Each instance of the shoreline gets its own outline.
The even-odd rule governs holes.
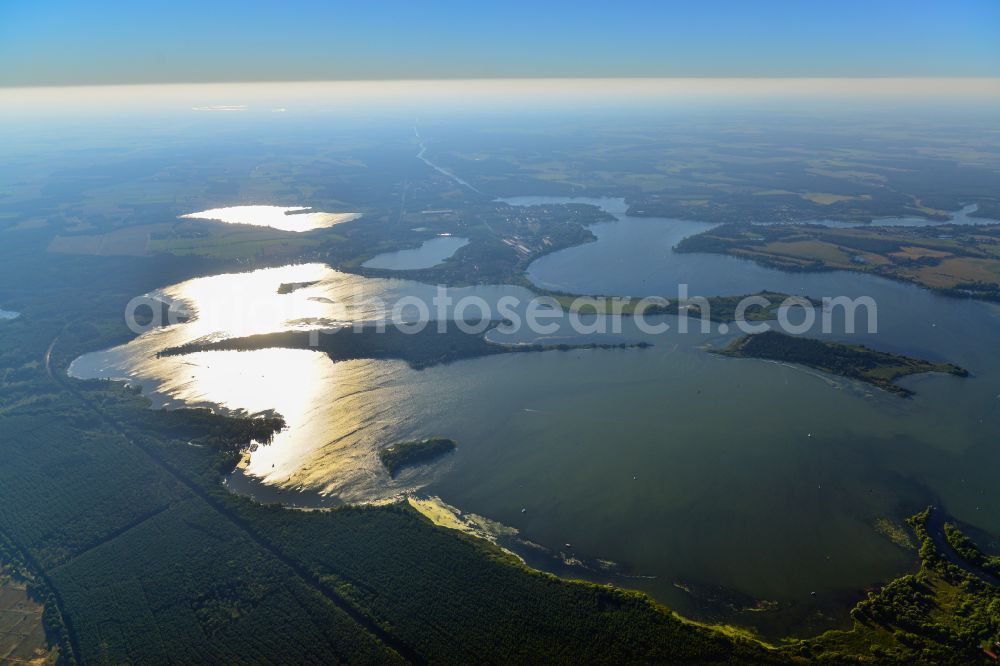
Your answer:
[[[339,506],[350,506],[356,503],[346,503],[335,500],[316,491],[310,491],[281,489],[274,492],[275,498],[274,503],[295,510],[333,509]],[[272,491],[274,487],[261,482],[256,487],[256,497],[252,490],[248,493],[242,493],[237,489],[242,483],[238,481],[234,483],[231,477],[227,477],[226,485],[229,490],[250,497],[259,503],[273,503],[262,500],[264,488]],[[167,400],[180,407],[191,406],[179,401]],[[529,289],[536,293],[542,291],[540,287],[533,285]],[[538,570],[552,572],[550,566]],[[391,501],[402,501],[405,497],[399,497]],[[136,381],[131,379],[124,379],[125,383]],[[244,475],[246,479],[252,479],[248,475]],[[345,273],[353,272],[345,269]],[[251,482],[248,486],[255,486]]]

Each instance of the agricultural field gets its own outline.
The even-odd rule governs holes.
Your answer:
[[[684,240],[677,249],[684,252],[715,252],[748,259],[779,269],[807,271],[843,270],[867,272],[911,283],[942,292],[977,297],[989,300],[1000,300],[1000,225],[985,225],[973,227],[948,226],[853,228],[832,228],[816,225],[767,225],[757,226],[725,225]]]
[[[494,128],[480,135],[452,128],[437,128],[428,151],[432,158],[485,192],[498,196],[546,194],[626,197],[632,216],[663,217],[738,224],[829,219],[868,222],[877,217],[914,216],[945,220],[951,212],[974,202],[979,208],[975,215],[1000,219],[999,161],[990,130],[971,131],[974,121],[967,128],[943,127],[931,119],[899,120],[888,137],[880,125],[859,124],[843,118],[820,131],[808,120],[756,116],[720,131],[712,118],[675,124],[669,119],[649,119],[619,124],[581,121],[514,129]]]

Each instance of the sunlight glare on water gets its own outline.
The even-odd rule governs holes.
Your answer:
[[[357,219],[362,215],[358,213],[334,213],[315,211],[308,207],[287,207],[264,205],[251,205],[247,206],[235,206],[212,209],[180,216],[187,219],[200,219],[217,221],[229,224],[240,224],[269,227],[284,231],[301,232],[322,228],[326,228]]]
[[[384,410],[379,395],[380,385],[391,379],[398,364],[363,361],[335,363],[326,355],[308,350],[273,349],[203,352],[173,356],[156,356],[159,351],[199,340],[248,336],[288,330],[325,328],[356,320],[368,320],[377,315],[369,299],[390,297],[397,283],[387,280],[362,280],[318,264],[303,264],[192,279],[151,295],[185,304],[190,320],[149,331],[126,344],[104,352],[88,354],[75,361],[69,372],[78,377],[125,378],[143,385],[154,401],[187,406],[203,405],[253,413],[272,409],[283,416],[288,427],[268,446],[259,447],[249,457],[248,473],[272,484],[335,488],[346,499],[370,496],[372,483],[384,481],[370,435],[391,424],[396,412]],[[277,292],[282,283],[298,287],[283,295]]]

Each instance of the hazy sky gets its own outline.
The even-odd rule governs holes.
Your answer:
[[[559,2],[508,0],[502,2],[411,0],[364,1],[143,0],[87,2],[72,0],[0,0],[0,86],[216,81],[601,76],[1000,76],[1000,0],[829,0],[712,0],[658,1],[618,0]]]

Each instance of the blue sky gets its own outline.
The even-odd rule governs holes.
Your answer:
[[[225,81],[591,76],[1000,76],[1000,2],[995,0],[905,1],[719,0],[646,2],[634,0],[559,2],[508,0],[503,2],[369,1],[286,0],[281,2],[163,0],[82,2],[66,0],[0,0],[0,85],[26,85]]]

